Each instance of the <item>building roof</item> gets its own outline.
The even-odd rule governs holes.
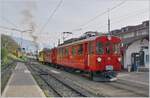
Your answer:
[[[135,41],[142,39],[148,39],[149,41],[149,36],[147,35],[140,35],[142,36],[132,37],[124,39],[123,39],[122,43],[123,41],[124,45],[130,44]]]
[[[147,28],[145,29],[149,29],[149,21],[147,20],[148,21],[143,21],[142,24],[137,25],[133,26],[127,26],[120,29],[118,29],[111,31],[111,34],[116,35],[118,35],[128,33],[134,32],[139,30]]]

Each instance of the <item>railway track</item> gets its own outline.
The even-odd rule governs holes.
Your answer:
[[[95,89],[103,88],[103,87],[107,89],[109,88],[113,90],[113,92],[120,92],[120,94],[114,94],[117,96],[136,96],[134,97],[140,96],[145,97],[149,96],[148,93],[149,95],[148,91],[149,93],[149,88],[145,85],[141,85],[134,83],[132,83],[119,79],[115,82],[103,82],[105,83],[101,82],[100,83],[96,82],[88,81],[88,80],[83,83],[80,81],[78,81],[78,79],[70,77],[70,75],[67,75],[66,79],[64,75],[63,77],[63,74],[60,75],[62,75],[61,79],[62,77],[64,78],[69,81],[70,81],[83,88],[84,89],[88,90],[90,92],[94,92],[96,95],[101,96],[112,96],[114,95],[110,95],[113,93],[108,94],[110,93],[105,92],[107,91],[107,90],[101,90],[99,91]],[[50,72],[49,68],[45,66],[44,69]],[[76,75],[74,76],[80,76],[78,75],[74,74]],[[109,91],[110,91],[112,90],[108,90]],[[40,66],[39,64],[38,66]],[[81,75],[80,77],[82,77]],[[83,78],[82,80],[84,80]],[[86,85],[87,83],[87,87]],[[89,89],[90,88],[92,89]]]
[[[57,76],[57,75],[50,73],[49,70],[44,69],[36,66],[36,67],[31,64],[27,64],[28,66],[28,68],[29,66],[31,70],[37,73],[37,75],[39,75],[42,80],[53,90],[56,97],[90,97],[97,96],[93,94],[85,90],[84,90],[80,87],[76,85],[71,84],[70,82],[66,81],[62,78]]]

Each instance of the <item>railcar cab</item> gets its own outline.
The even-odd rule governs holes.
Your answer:
[[[116,72],[114,71],[118,71],[121,70],[121,54],[120,50],[121,44],[121,39],[118,37],[108,35],[104,35],[104,36],[97,37],[93,43],[94,43],[93,46],[90,45],[90,42],[89,45],[89,51],[91,47],[96,47],[94,49],[93,51],[93,55],[94,53],[95,55],[96,56],[90,55],[90,50],[89,53],[89,59],[90,57],[89,61],[90,65],[94,65],[90,67],[91,71],[90,74],[92,78],[93,76],[93,74],[98,73],[102,73],[99,75],[103,75],[100,77],[104,77],[110,80],[113,80],[115,76],[116,78]]]

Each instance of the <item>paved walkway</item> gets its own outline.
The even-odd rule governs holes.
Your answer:
[[[18,62],[14,72],[13,73],[10,78],[5,89],[4,90],[3,94],[1,95],[4,97],[45,97],[44,93],[42,91],[39,86],[38,86],[36,82],[32,76],[30,72],[27,68],[24,63],[22,63]]]
[[[129,81],[130,82],[137,83],[149,86],[149,72],[121,72],[118,74],[118,78],[122,80]]]

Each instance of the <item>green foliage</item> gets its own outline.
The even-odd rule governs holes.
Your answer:
[[[1,53],[2,65],[6,63],[7,63],[8,59],[7,56],[8,58],[8,52],[6,48],[2,48],[1,51]]]
[[[2,34],[1,37],[1,57],[2,65],[4,65],[10,62],[10,56],[7,54],[12,54],[17,50],[19,50],[17,49],[21,47],[9,36]]]
[[[1,51],[1,57],[2,61],[6,59],[8,54],[8,52],[6,48],[2,48]]]
[[[14,51],[19,49],[20,47],[11,37],[3,34],[1,36],[1,48],[6,48],[8,51],[9,52],[13,53]]]

